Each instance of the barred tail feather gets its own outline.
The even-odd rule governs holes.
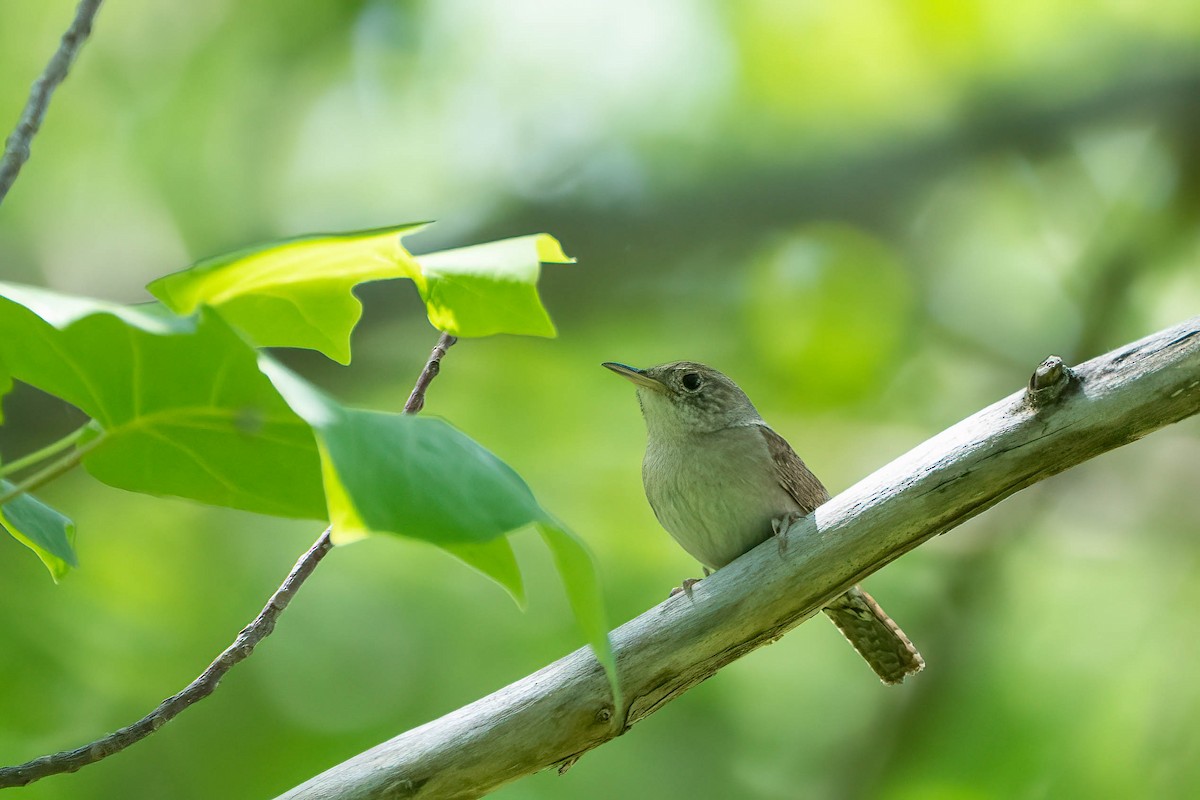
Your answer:
[[[908,638],[870,595],[858,585],[831,601],[823,610],[884,683],[889,685],[900,683],[907,675],[919,672],[924,666],[924,660]]]

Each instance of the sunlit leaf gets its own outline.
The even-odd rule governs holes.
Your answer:
[[[177,313],[190,314],[203,304],[211,306],[258,345],[312,348],[343,364],[350,362],[350,335],[361,315],[361,305],[351,291],[358,283],[395,278],[412,278],[425,302],[429,319],[436,328],[458,336],[482,336],[500,333],[552,336],[556,333],[536,290],[542,262],[571,263],[556,240],[545,233],[413,257],[400,240],[424,226],[420,223],[364,231],[299,237],[207,259],[188,269],[152,282],[147,289]]]
[[[557,334],[537,291],[541,263],[573,263],[574,259],[567,257],[558,241],[547,234],[537,234],[462,248],[437,252],[417,257],[422,274],[415,278],[431,322],[436,328],[458,336],[477,337],[502,333],[551,337]]]
[[[318,454],[310,427],[292,411],[257,366],[257,352],[210,310],[182,319],[158,305],[127,307],[0,283],[0,356],[17,378],[74,404],[95,420],[95,430],[82,440],[85,467],[97,478],[113,486],[151,494],[174,495],[221,505],[289,517],[323,518],[325,513]]]
[[[188,269],[156,280],[146,288],[166,305],[180,314],[190,314],[203,304],[214,307],[233,325],[248,334],[257,345],[298,347],[316,350],[341,363],[350,362],[350,333],[361,317],[362,305],[350,290],[357,284],[368,281],[413,276],[417,266],[400,241],[403,234],[418,231],[424,222],[355,232],[311,235],[274,242],[202,260]]]
[[[69,569],[78,565],[73,546],[75,535],[75,525],[70,519],[28,494],[22,494],[0,507],[0,524],[18,541],[30,548],[43,562],[56,582],[64,576]],[[15,484],[0,478],[0,495],[15,489]]]

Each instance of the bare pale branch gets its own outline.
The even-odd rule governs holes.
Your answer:
[[[1055,359],[1044,362],[1024,389],[962,421],[830,500],[788,531],[786,548],[771,540],[695,585],[691,593],[675,596],[614,631],[612,640],[627,706],[614,710],[605,675],[589,649],[582,649],[493,694],[359,754],[281,796],[281,800],[461,799],[478,797],[524,775],[556,765],[564,769],[589,750],[617,736],[736,659],[779,638],[847,588],[933,536],[946,532],[1023,488],[1200,411],[1200,321],[1198,317],[1070,369]]]

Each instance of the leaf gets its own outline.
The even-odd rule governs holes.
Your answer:
[[[522,611],[528,606],[522,577],[509,538],[501,537],[490,541],[478,543],[448,544],[440,545],[445,551],[503,587]]]
[[[295,411],[312,425],[318,436],[326,498],[335,543],[344,544],[374,532],[404,535],[433,543],[501,585],[520,607],[525,605],[524,585],[512,549],[504,534],[528,524],[540,510],[524,482],[507,465],[448,424],[433,418],[346,409],[265,354],[259,363]]]
[[[158,305],[126,307],[9,284],[0,284],[0,360],[6,362],[13,376],[72,403],[94,419],[97,430],[81,440],[85,467],[98,479],[116,487],[157,495],[175,495],[210,503],[283,516],[321,519],[325,513],[319,458],[311,429],[285,402],[257,366],[257,352],[212,311],[204,310],[192,317],[180,318]]]
[[[507,465],[446,422],[438,418],[344,409],[336,424],[318,429],[341,483],[367,530],[389,531],[444,544],[485,542],[541,518],[543,513],[525,483]]]
[[[556,333],[536,290],[541,262],[572,263],[556,240],[546,233],[413,257],[400,239],[423,228],[424,222],[355,232],[299,237],[204,260],[190,268],[150,283],[149,291],[178,313],[189,314],[208,304],[259,345],[312,348],[343,364],[351,361],[350,334],[361,316],[361,305],[350,290],[361,282],[405,277],[415,281],[432,325],[450,334],[468,337],[504,333],[551,336]]]
[[[365,281],[412,276],[417,269],[408,251],[401,245],[401,235],[422,229],[425,222],[346,233],[320,234],[292,238],[202,260],[187,269],[153,281],[146,288],[176,313],[191,314],[202,305],[212,306],[234,326],[248,335],[258,346],[289,346],[316,350],[342,364],[350,363],[350,334],[362,315],[362,305],[349,290]]]
[[[550,337],[556,336],[556,330],[536,291],[541,262],[567,264],[575,261],[565,255],[559,242],[547,234],[537,234],[418,256],[421,276],[414,278],[426,306],[431,324],[438,329],[457,336],[480,337],[501,333]]]
[[[558,521],[538,522],[537,529],[551,551],[577,622],[608,677],[614,700],[614,709],[622,706],[615,661],[608,635],[608,627],[598,575],[593,557],[584,543]]]
[[[0,507],[0,523],[15,539],[33,550],[45,565],[56,583],[64,576],[70,568],[79,566],[73,546],[75,535],[75,525],[70,519],[28,494],[23,494]],[[15,484],[0,478],[0,495],[15,489]]]
[[[510,542],[502,536],[488,541],[451,543],[447,542],[433,542],[451,555],[497,583],[504,588],[521,609],[527,607],[523,581]],[[352,498],[340,477],[328,450],[323,441],[318,445],[322,460],[322,471],[328,507],[328,515],[332,525],[331,539],[336,544],[345,544],[368,535],[374,530],[360,516]],[[278,369],[280,381],[292,380],[297,382],[292,393],[316,391],[300,379],[264,357],[264,369]],[[335,425],[335,420],[331,417],[329,423]]]
[[[413,415],[391,414],[344,408],[265,355],[261,365],[294,410],[312,424],[320,443],[335,542],[372,533],[390,533],[420,539],[440,546],[503,584],[520,604],[524,598],[519,574],[505,535],[522,528],[535,526],[551,550],[577,620],[616,689],[615,667],[607,635],[607,624],[595,566],[587,548],[538,504],[529,488],[516,472],[472,439],[441,420]]]
[[[441,545],[483,543],[547,517],[522,479],[501,460],[443,420],[431,417],[370,411],[343,407],[265,355],[260,364],[295,411],[312,425],[319,438],[331,520],[335,528],[335,538],[344,541],[371,532],[397,533]]]

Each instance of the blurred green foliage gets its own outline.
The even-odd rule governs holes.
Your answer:
[[[140,300],[145,282],[207,255],[279,236],[435,217],[442,223],[408,242],[418,251],[551,230],[580,265],[544,274],[542,292],[561,333],[556,341],[504,338],[464,342],[450,353],[426,405],[501,456],[596,552],[614,620],[635,616],[697,569],[654,523],[637,474],[643,434],[632,394],[597,364],[702,359],[732,375],[835,493],[957,419],[1019,388],[1048,353],[1078,361],[1196,313],[1200,303],[1196,223],[1200,194],[1200,8],[1193,2],[962,3],[618,2],[541,3],[235,2],[166,5],[132,1],[107,5],[0,215],[2,278],[122,301]],[[495,797],[954,798],[1187,796],[1200,786],[1200,686],[1188,666],[1200,657],[1198,430],[1191,420],[1026,491],[875,575],[867,584],[920,647],[930,666],[900,689],[881,687],[832,627],[814,621],[727,669],[561,776],[547,772],[511,785]],[[267,797],[391,735],[458,707],[542,666],[578,641],[548,553],[518,537],[531,608],[522,615],[494,587],[430,547],[379,538],[335,550],[297,598],[273,636],[208,699],[135,748],[86,770],[9,792],[15,798]],[[307,525],[122,494],[71,474],[43,496],[77,520],[80,567],[56,588],[17,542],[0,542],[0,761],[12,763],[83,742],[136,718],[191,679],[248,620],[319,531]],[[364,287],[365,316],[350,369],[287,353],[289,365],[359,405],[398,410],[435,338],[406,285]],[[12,120],[70,17],[73,2],[0,0],[0,119]],[[78,415],[21,386],[5,400],[2,455],[13,459],[77,427]]]

